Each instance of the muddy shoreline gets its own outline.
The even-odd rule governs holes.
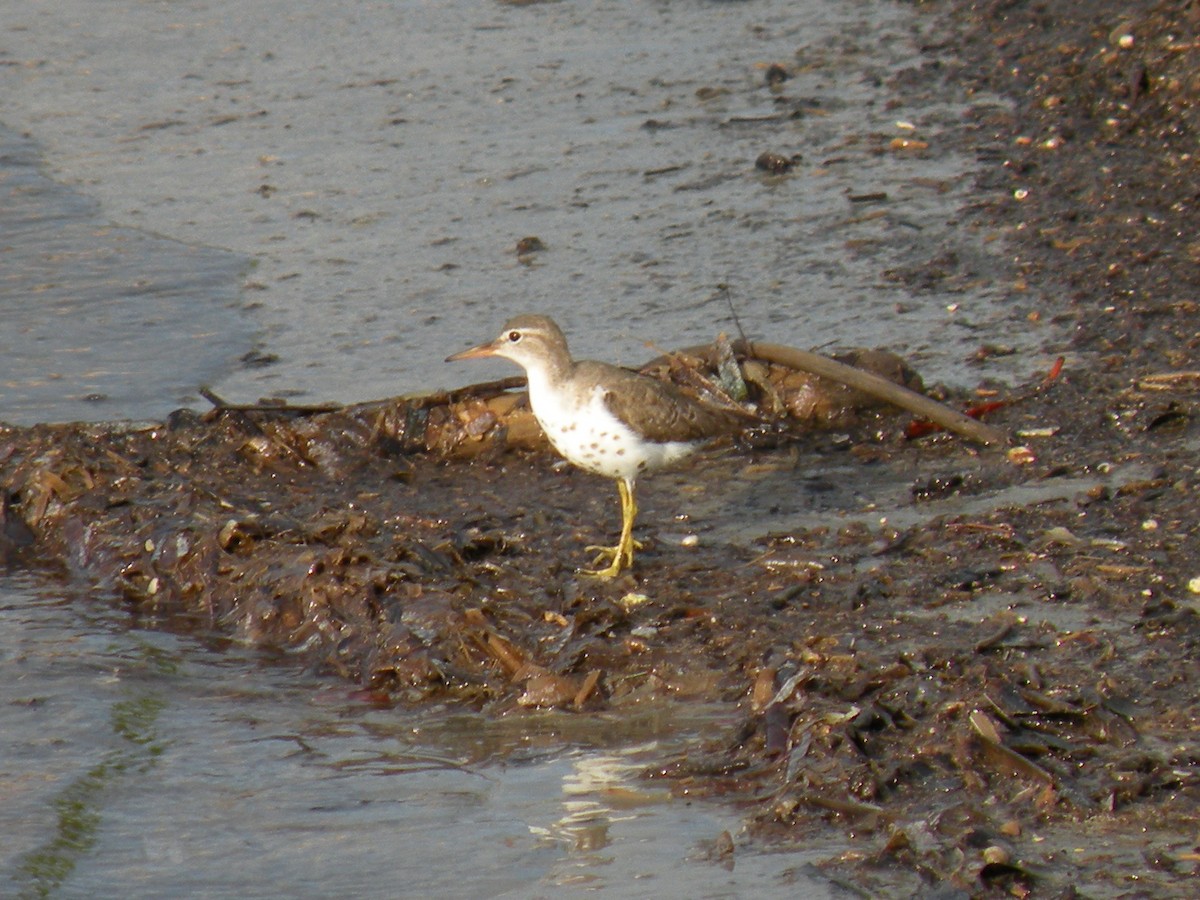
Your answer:
[[[675,518],[679,500],[647,481],[649,547],[633,574],[606,584],[576,576],[583,545],[606,540],[616,515],[611,487],[534,451],[511,452],[482,426],[474,462],[456,462],[426,440],[428,420],[407,403],[305,414],[228,411],[206,418],[183,412],[157,427],[48,426],[0,431],[4,550],[8,564],[44,568],[125,598],[137,620],[287,648],[316,666],[359,682],[374,702],[456,701],[501,714],[529,705],[621,709],[650,696],[729,701],[745,710],[742,728],[652,772],[683,794],[719,794],[744,800],[757,840],[851,843],[822,869],[864,896],[909,896],[937,884],[946,896],[1179,896],[1196,877],[1200,759],[1196,696],[1200,559],[1196,331],[1200,252],[1196,243],[1198,12],[1186,4],[1090,2],[1051,12],[999,3],[921,5],[931,35],[923,67],[894,74],[897,96],[996,94],[1007,101],[973,106],[970,119],[941,128],[920,152],[972,152],[981,161],[977,203],[963,213],[962,225],[1005,247],[1014,302],[1071,336],[1061,377],[1041,388],[1039,372],[989,419],[1031,448],[1026,463],[943,436],[908,442],[895,415],[708,456],[687,473],[692,489],[769,496],[783,485],[833,512],[864,511],[855,522],[800,527],[736,542],[711,538],[700,523]],[[944,290],[975,276],[970,260],[945,253],[886,275],[916,290]],[[860,496],[899,488],[903,503],[871,511]],[[980,355],[1005,352],[1003,335],[981,335]],[[698,532],[698,547],[674,539],[679,530]]]

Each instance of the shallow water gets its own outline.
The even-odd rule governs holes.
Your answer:
[[[963,228],[957,210],[972,197],[971,159],[940,146],[939,134],[964,108],[937,96],[921,107],[891,104],[885,81],[899,70],[924,65],[922,23],[907,6],[866,0],[851,2],[516,4],[466,2],[329,5],[317,2],[109,3],[100,17],[82,0],[14,8],[0,37],[6,87],[0,120],[37,140],[49,175],[98,204],[99,217],[197,248],[220,248],[254,267],[242,280],[231,267],[201,309],[225,304],[218,294],[239,289],[239,321],[199,332],[155,294],[138,295],[155,319],[173,321],[190,339],[191,350],[140,361],[137,376],[146,383],[182,364],[186,381],[197,355],[226,361],[213,387],[233,401],[267,394],[351,402],[479,380],[511,369],[442,365],[447,353],[488,337],[514,312],[544,310],[561,319],[578,353],[632,365],[653,355],[644,342],[667,348],[705,341],[733,327],[718,284],[727,282],[748,334],[803,346],[882,345],[911,357],[928,380],[972,385],[983,375],[1022,379],[1043,366],[1035,351],[1045,337],[1025,319],[1031,304],[993,271],[999,264],[984,237]],[[102,394],[87,410],[94,418],[145,417],[160,407],[130,396],[129,372],[96,365],[86,385],[64,377],[37,395],[40,418],[75,417],[76,407],[55,408],[55,396]],[[106,348],[132,335],[129,322],[59,321],[62,346]],[[959,261],[934,289],[915,293],[884,273],[947,253]],[[158,255],[185,273],[202,265],[162,248],[131,256],[110,287],[121,298]],[[44,373],[51,345],[13,342],[5,366],[22,373]],[[40,320],[20,285],[0,301],[7,319],[26,328]],[[763,150],[804,157],[790,176],[765,175],[753,163]],[[968,360],[989,339],[1025,352],[975,368]],[[88,271],[69,254],[56,257],[57,278],[68,284]],[[547,250],[520,261],[514,245],[526,235],[540,236]],[[794,76],[773,91],[763,73],[779,62]],[[928,141],[929,153],[894,152],[893,139]],[[167,383],[160,400],[206,404]],[[230,335],[259,345],[245,361]],[[851,196],[886,193],[883,203],[854,203]],[[37,255],[32,247],[12,255],[9,267]]]
[[[253,341],[243,333],[250,323],[241,308],[239,280],[250,260],[229,251],[187,244],[111,223],[97,202],[48,178],[36,143],[0,124],[0,321],[0,421],[24,424],[119,417],[157,419],[196,400],[196,386],[221,378],[235,359],[249,351]]]
[[[255,897],[402,896],[513,897],[560,896],[602,890],[605,896],[640,896],[665,890],[698,897],[830,895],[800,853],[774,854],[740,846],[728,867],[708,849],[724,830],[738,836],[739,813],[714,802],[671,797],[667,784],[639,779],[642,769],[729,727],[731,710],[667,704],[617,717],[529,712],[493,719],[458,709],[382,709],[356,701],[345,684],[305,674],[286,661],[268,660],[235,646],[207,646],[193,639],[132,628],[120,610],[8,577],[0,580],[0,834],[0,895]]]

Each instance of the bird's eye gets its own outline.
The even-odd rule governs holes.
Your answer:
[[[521,331],[514,330],[509,332],[508,337],[508,341],[513,343],[518,342],[521,338]]]

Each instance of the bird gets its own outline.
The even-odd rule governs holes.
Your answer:
[[[495,339],[449,356],[447,362],[498,356],[516,363],[526,371],[531,411],[554,449],[574,466],[617,481],[622,517],[621,535],[615,547],[588,547],[598,552],[593,565],[609,560],[606,566],[581,573],[610,580],[632,566],[634,550],[642,547],[632,536],[637,512],[635,488],[639,475],[680,461],[709,440],[737,428],[738,416],[731,410],[707,405],[685,394],[669,383],[603,362],[572,359],[564,332],[546,315],[523,314],[507,321]]]

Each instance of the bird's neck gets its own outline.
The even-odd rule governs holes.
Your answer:
[[[571,378],[575,365],[569,354],[564,351],[547,353],[526,366],[526,373],[531,389],[536,384],[540,390],[553,390],[559,388]]]
[[[569,385],[575,365],[567,354],[557,354],[537,360],[537,364],[526,367],[529,398],[535,414],[541,420],[546,416],[555,416],[553,411],[570,405],[570,399],[564,395],[564,389]]]

